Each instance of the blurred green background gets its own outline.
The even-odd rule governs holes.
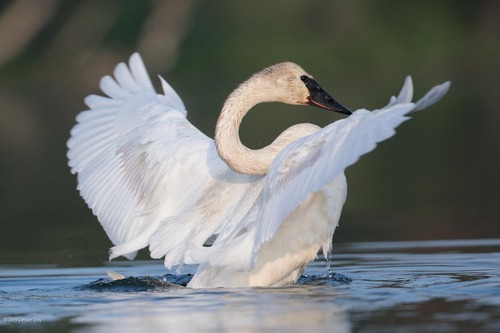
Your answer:
[[[400,127],[397,135],[347,170],[349,192],[335,242],[365,241],[482,238],[500,237],[499,127],[500,49],[500,1],[391,0],[323,1],[188,1],[17,0],[0,2],[0,263],[50,263],[66,265],[96,265],[106,260],[110,243],[97,221],[76,191],[76,180],[67,167],[65,144],[77,113],[85,109],[82,98],[98,91],[98,80],[136,51],[140,51],[151,74],[164,76],[183,99],[189,111],[189,119],[207,135],[212,136],[215,122],[224,99],[237,85],[253,73],[271,64],[285,60],[297,62],[315,77],[327,91],[351,109],[381,107],[399,90],[406,74],[413,76],[417,98],[435,84],[451,79],[452,87],[443,100]],[[241,132],[245,144],[254,148],[267,144],[285,128],[297,122],[312,122],[323,126],[343,117],[313,108],[268,104],[259,106],[246,117]]]

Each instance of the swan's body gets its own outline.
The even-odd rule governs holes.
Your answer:
[[[346,119],[338,121],[322,129],[312,124],[299,124],[287,129],[270,145],[259,150],[250,150],[240,143],[238,128],[245,114],[257,103],[277,101],[290,104],[309,104],[344,113],[351,112],[331,98],[303,69],[291,62],[274,65],[254,75],[234,91],[226,100],[216,127],[215,142],[190,125],[182,100],[162,78],[164,95],[156,94],[139,55],[135,53],[130,60],[130,71],[124,63],[115,68],[115,82],[111,77],[103,77],[100,87],[110,98],[91,95],[85,100],[91,110],[81,112],[68,142],[69,165],[78,176],[78,189],[115,245],[110,252],[110,259],[121,256],[132,259],[138,250],[149,246],[153,258],[165,258],[165,267],[187,264],[200,264],[189,287],[206,287],[279,286],[294,283],[319,250],[328,251],[346,196],[347,186],[343,171],[363,154],[373,150],[377,142],[389,138],[408,113],[427,107],[441,98],[448,90],[448,83],[435,87],[416,104],[411,102],[413,88],[408,77],[400,94],[383,109],[373,111],[359,110]],[[215,239],[211,247],[202,246],[210,239]]]

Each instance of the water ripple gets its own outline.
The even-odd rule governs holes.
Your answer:
[[[112,262],[103,267],[65,268],[54,266],[3,266],[0,275],[0,318],[4,318],[0,326],[8,326],[11,331],[24,331],[35,328],[39,331],[124,332],[164,330],[174,331],[243,332],[279,331],[296,332],[395,332],[442,332],[446,331],[469,332],[497,332],[500,325],[500,240],[476,241],[465,241],[462,249],[459,242],[453,241],[448,248],[445,241],[434,242],[358,243],[338,246],[330,261],[321,257],[307,268],[297,285],[279,288],[195,289],[185,288],[196,268],[188,268],[184,275],[166,274],[158,261],[134,262]],[[110,269],[132,276],[121,280],[102,279]]]

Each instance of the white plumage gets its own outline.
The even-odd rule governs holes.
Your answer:
[[[374,149],[377,143],[392,136],[396,127],[407,119],[406,114],[432,105],[445,94],[449,86],[448,82],[435,87],[416,103],[411,103],[413,92],[411,78],[407,78],[398,97],[393,97],[386,107],[375,111],[359,110],[347,118],[320,129],[311,124],[300,124],[286,131],[271,145],[259,151],[252,151],[240,145],[237,129],[245,113],[255,104],[275,100],[292,104],[318,104],[310,99],[312,77],[295,64],[287,63],[275,65],[253,76],[236,90],[227,100],[217,126],[216,143],[194,127],[186,118],[187,112],[181,99],[166,81],[161,78],[163,94],[156,94],[139,54],[133,54],[128,65],[121,63],[116,67],[113,78],[106,76],[101,81],[100,88],[108,97],[90,95],[84,100],[90,109],[79,114],[68,143],[68,155],[71,171],[78,175],[78,189],[115,246],[110,250],[110,259],[123,255],[132,260],[139,249],[148,247],[153,258],[165,258],[165,267],[187,264],[201,264],[189,287],[277,286],[295,282],[308,263],[314,259],[319,249],[328,250],[345,200],[347,188],[343,171],[358,160],[360,156]],[[297,80],[292,86],[280,78],[285,76]],[[251,169],[258,165],[267,171],[237,171]],[[210,239],[216,238],[211,247],[202,246]],[[258,157],[269,161],[265,167]]]

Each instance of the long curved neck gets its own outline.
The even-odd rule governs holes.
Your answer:
[[[313,125],[307,124],[306,129],[297,127],[306,124],[296,125],[286,130],[282,133],[269,145],[261,149],[255,150],[250,149],[243,145],[239,137],[239,128],[243,118],[250,109],[258,103],[276,101],[279,97],[270,95],[274,89],[267,84],[257,76],[254,76],[245,82],[229,95],[225,102],[217,122],[215,132],[215,142],[217,151],[222,160],[233,170],[242,174],[255,175],[266,175],[272,162],[276,156],[285,146],[301,137],[309,134],[318,128]]]

